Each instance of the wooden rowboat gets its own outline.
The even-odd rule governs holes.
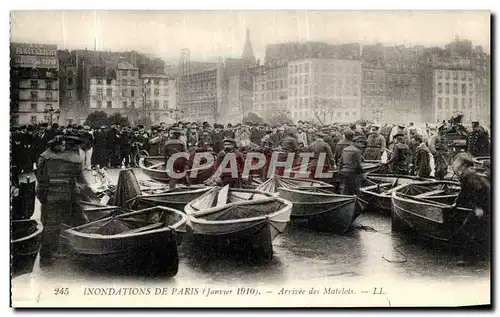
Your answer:
[[[393,231],[412,235],[429,240],[441,242],[448,244],[468,245],[470,243],[483,243],[488,237],[488,223],[478,219],[475,215],[472,209],[460,207],[452,208],[451,199],[448,195],[432,195],[434,189],[422,194],[412,195],[416,189],[417,193],[423,187],[428,186],[431,188],[436,188],[436,182],[422,182],[417,184],[409,184],[392,193],[392,225]],[[437,182],[445,186],[455,186],[447,184],[449,182]]]
[[[173,208],[179,210],[184,210],[184,207],[191,201],[197,198],[211,190],[211,187],[201,186],[187,186],[185,187],[178,187],[173,189],[155,190],[154,189],[148,190],[143,190],[141,195],[134,197],[127,201],[128,208],[136,210],[154,206],[161,206]]]
[[[398,185],[394,183],[382,183],[361,188],[359,192],[358,198],[362,206],[364,211],[375,211],[387,215],[391,215],[391,207],[392,191],[399,191],[405,194],[425,198],[429,198],[437,202],[453,204],[460,190],[460,186],[459,183],[444,181],[439,182],[435,181],[425,182],[418,182],[414,181],[406,184],[402,184]]]
[[[138,210],[156,206],[162,206],[180,210],[184,210],[185,205],[189,202],[197,198],[211,189],[211,187],[199,186],[183,186],[170,189],[164,186],[147,188],[141,187],[132,169],[127,169],[120,171],[115,197],[112,201],[113,205],[119,206],[127,209]]]
[[[381,174],[369,173],[365,175],[363,182],[364,181],[363,187],[368,186],[380,184],[384,184],[388,183],[393,184],[396,186],[412,183],[416,181],[432,181],[435,179],[429,178],[420,178],[416,176],[405,175],[387,174]]]
[[[144,174],[152,179],[156,181],[168,183],[170,178],[165,167],[165,158],[161,156],[150,156],[152,157],[147,157],[139,159],[139,166]]]
[[[334,193],[334,187],[327,188],[319,187],[302,187],[300,188],[278,188],[279,196],[287,200],[291,201],[293,205],[291,217],[307,219],[309,224],[314,227],[320,229],[337,232],[343,234],[347,232],[351,225],[361,212],[361,208],[355,195],[341,195]]]
[[[12,277],[16,277],[20,275],[32,272],[36,258],[41,247],[42,234],[43,230],[43,226],[40,221],[32,219],[25,220],[11,220],[11,267]]]
[[[276,197],[271,194],[253,190],[231,189],[226,186],[222,188],[217,187],[186,205],[185,211],[189,218],[189,225],[192,230],[195,241],[203,246],[203,249],[214,249],[227,248],[238,251],[252,251],[257,255],[268,259],[273,256],[272,242],[276,236],[283,232],[290,218],[292,204],[288,201]]]
[[[258,186],[256,190],[272,193],[277,193],[279,187],[292,188],[312,187],[329,188],[334,187],[327,183],[321,181],[309,179],[288,178],[286,177],[275,176],[267,180]]]
[[[181,212],[174,209],[163,207],[154,207],[146,209],[109,217],[66,230],[69,246],[76,259],[92,266],[105,268],[122,269],[136,268],[140,270],[148,268],[142,272],[166,273],[170,276],[177,274],[179,264],[177,245],[177,235],[185,233],[187,217]]]

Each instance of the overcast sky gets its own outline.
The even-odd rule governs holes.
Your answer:
[[[476,45],[482,45],[489,53],[490,31],[490,17],[487,11],[430,11],[426,12],[408,11],[392,12],[370,11],[12,11],[11,16],[11,40],[17,42],[56,44],[62,49],[88,48],[93,49],[96,42],[98,50],[123,51],[132,49],[153,54],[164,59],[173,60],[178,59],[182,48],[190,48],[192,60],[214,60],[217,56],[228,57],[239,57],[242,52],[245,36],[245,29],[249,28],[254,51],[257,58],[264,60],[266,44],[280,42],[318,40],[346,43],[358,42],[362,44],[367,44],[379,42],[390,45],[397,44],[417,44],[429,46],[444,46],[456,37],[469,39]]]

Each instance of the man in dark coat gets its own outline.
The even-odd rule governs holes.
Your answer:
[[[354,133],[350,130],[346,130],[344,134],[344,138],[338,142],[335,150],[334,157],[335,161],[337,164],[337,166],[340,166],[340,161],[342,154],[343,150],[350,145],[351,145],[354,137]]]
[[[47,131],[48,125],[47,123],[42,123],[39,127],[39,132],[35,135],[34,140],[35,138],[35,159],[38,160],[38,157],[47,149],[50,136]]]
[[[473,209],[476,219],[470,219],[469,226],[471,229],[467,234],[476,238],[489,238],[490,217],[491,187],[489,182],[486,178],[479,175],[473,168],[473,159],[469,153],[461,153],[456,156],[452,166],[454,173],[459,177],[461,188],[461,190],[453,206],[463,207]]]
[[[120,145],[120,160],[126,167],[130,167],[131,163],[131,156],[132,138],[132,134],[130,129],[126,127],[123,127],[121,132]]]
[[[339,162],[339,173],[341,180],[341,195],[354,195],[358,193],[359,187],[359,178],[362,173],[362,169],[361,165],[362,159],[362,150],[360,149],[363,145],[364,136],[359,135],[355,137],[354,136],[352,144],[351,144],[343,149]]]
[[[92,159],[92,165],[101,167],[107,167],[109,162],[108,156],[107,145],[107,135],[106,126],[102,126],[96,131],[95,131],[93,148]]]
[[[224,149],[218,153],[217,160],[217,164],[218,168],[228,168],[232,167],[229,160],[226,166],[222,166],[224,159],[227,155],[234,155],[236,160],[237,178],[233,177],[232,173],[226,172],[221,173],[220,178],[220,185],[223,186],[229,185],[229,187],[234,188],[241,188],[242,186],[241,177],[243,172],[245,161],[245,157],[241,152],[236,149],[236,142],[232,139],[227,138],[223,140]]]
[[[490,156],[490,143],[488,134],[483,127],[480,126],[478,121],[472,122],[473,130],[469,135],[467,141],[467,149],[469,153],[476,157],[481,156]]]
[[[77,195],[79,191],[78,184],[84,183],[84,179],[82,173],[82,166],[78,148],[81,143],[80,137],[76,133],[72,133],[64,137],[64,140],[53,140],[48,149],[42,153],[38,162],[37,177],[37,196],[41,204],[41,220],[44,226],[40,256],[41,265],[51,264],[53,260],[53,256],[57,255],[59,243],[59,238],[61,227],[61,223],[65,220],[71,219],[74,214],[77,207]]]
[[[180,140],[181,132],[179,128],[173,128],[170,132],[170,138],[165,144],[164,148],[165,168],[168,169],[168,162],[171,157],[175,154],[183,152],[187,154],[187,149],[185,144]],[[180,174],[184,172],[189,169],[189,161],[186,159],[181,157],[176,159],[173,163],[173,171]],[[182,179],[170,178],[168,187],[172,189],[176,187],[176,184],[182,183]],[[184,178],[187,180],[190,178],[186,177]]]
[[[390,165],[392,174],[403,175],[409,175],[411,167],[411,155],[410,151],[408,147],[404,142],[404,136],[401,132],[394,135],[395,144],[394,144],[392,153],[390,158],[385,164]]]
[[[367,147],[365,151],[364,156],[366,160],[381,160],[382,155],[386,147],[386,143],[385,139],[379,132],[379,127],[373,124],[372,129],[372,133],[368,136],[367,143]]]
[[[83,168],[86,170],[91,170],[91,160],[93,149],[94,138],[92,134],[90,132],[90,127],[88,126],[84,126],[80,133],[80,136],[82,140],[82,142],[80,146],[80,155],[82,160]]]
[[[438,132],[435,136],[434,134],[429,141],[429,149],[431,153],[434,157],[435,166],[434,171],[435,169],[434,175],[436,180],[442,180],[447,175],[448,171],[448,159],[447,161],[448,153],[448,146],[443,136],[444,132],[447,128],[445,124],[441,124],[438,128]]]
[[[428,178],[431,172],[430,161],[430,155],[431,155],[429,150],[423,141],[420,135],[415,134],[413,137],[413,141],[416,146],[415,153],[413,157],[414,161],[414,167],[415,175],[424,178]]]
[[[217,123],[215,123],[214,126],[214,131],[212,135],[212,139],[213,143],[214,151],[218,153],[219,152],[223,150],[224,144],[223,145],[224,135],[223,126],[222,126]]]
[[[322,132],[316,132],[316,140],[309,146],[308,150],[314,153],[314,157],[311,160],[311,172],[310,176],[314,178],[316,174],[316,169],[318,168],[319,156],[324,153],[325,156],[325,161],[323,162],[323,166],[321,166],[323,173],[326,173],[331,167],[335,168],[336,164],[334,158],[330,145],[324,140],[325,134]]]

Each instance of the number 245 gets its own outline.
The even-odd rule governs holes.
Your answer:
[[[54,295],[69,295],[69,288],[55,288],[54,291]]]

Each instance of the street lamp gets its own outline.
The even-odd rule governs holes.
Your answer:
[[[50,125],[52,125],[54,115],[56,115],[56,120],[59,120],[60,116],[60,109],[54,109],[51,105],[50,108],[44,110],[45,114],[45,118],[48,122],[49,120]]]

